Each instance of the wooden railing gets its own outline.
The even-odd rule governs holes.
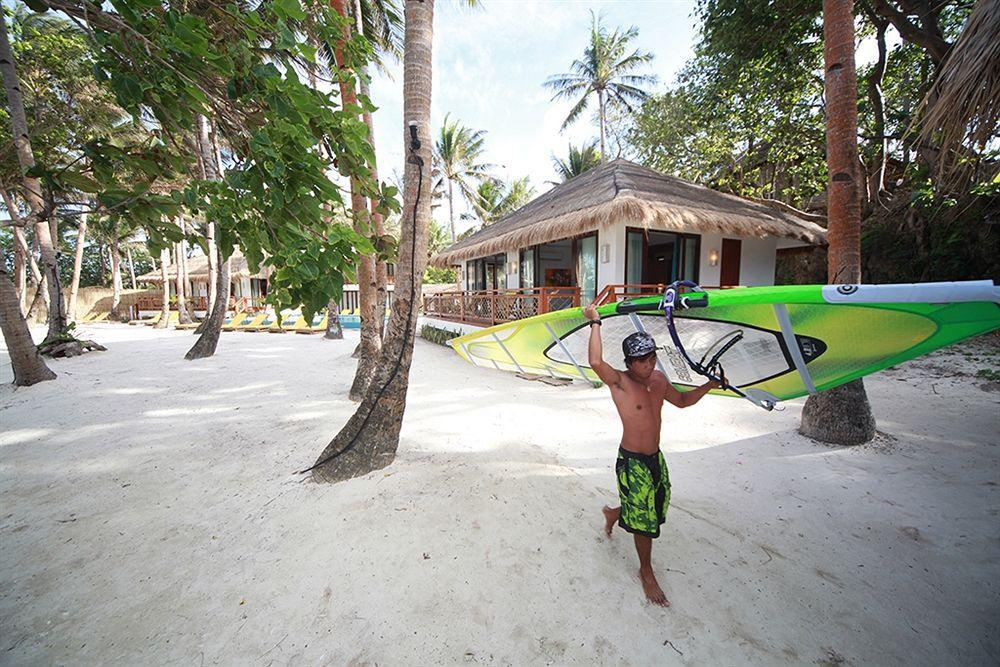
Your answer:
[[[540,287],[509,290],[461,291],[444,292],[424,295],[424,315],[456,321],[490,325],[519,319],[566,308],[579,307],[581,294],[579,287]]]

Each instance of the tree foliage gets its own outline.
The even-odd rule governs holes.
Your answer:
[[[372,106],[366,98],[359,101],[360,108],[345,110],[336,95],[304,84],[300,72],[316,58],[316,50],[304,37],[306,27],[324,43],[336,43],[343,18],[324,5],[310,6],[308,14],[298,0],[274,0],[250,6],[215,3],[112,2],[101,7],[71,0],[35,0],[32,8],[61,10],[90,35],[96,50],[93,67],[97,80],[111,90],[117,103],[149,131],[144,142],[97,138],[81,148],[83,159],[70,168],[41,163],[37,171],[53,191],[80,190],[98,202],[98,215],[130,221],[146,230],[153,253],[181,237],[172,219],[182,212],[216,222],[218,242],[227,256],[238,243],[251,264],[272,267],[268,298],[279,307],[302,305],[307,312],[321,309],[331,297],[337,298],[358,252],[372,252],[372,240],[339,222],[330,210],[344,210],[344,194],[329,172],[358,178],[366,195],[376,201],[381,212],[397,209],[394,188],[376,183],[369,175],[374,154],[359,112]],[[222,180],[203,180],[194,166],[187,138],[194,127],[196,113],[212,118],[226,169]],[[367,40],[357,36],[344,46],[348,62],[358,69],[372,54]],[[336,71],[337,76],[352,76],[347,69]]]
[[[775,198],[798,207],[821,210],[825,204],[826,181],[822,52],[821,0],[700,0],[697,10],[702,35],[694,58],[685,65],[672,89],[648,100],[636,115],[627,140],[640,161],[652,168],[740,195]],[[919,140],[919,109],[951,47],[964,27],[972,5],[962,2],[922,3],[859,0],[855,5],[859,35],[873,40],[881,23],[896,34],[887,40],[884,76],[875,62],[858,68],[859,150],[866,175],[871,179],[882,167],[882,153],[885,140],[884,193],[869,189],[862,238],[865,279],[910,280],[992,276],[1000,274],[998,237],[982,224],[1000,217],[995,183],[998,161],[996,142],[981,151],[970,145],[944,156],[933,143]],[[957,160],[965,164],[964,181],[945,183],[936,177],[941,160]],[[916,263],[897,256],[899,249],[914,247],[925,261]],[[824,274],[798,275],[800,280],[825,280]],[[961,267],[957,257],[970,258]]]

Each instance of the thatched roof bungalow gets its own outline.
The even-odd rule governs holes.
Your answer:
[[[773,285],[776,250],[783,248],[826,244],[826,231],[819,223],[823,217],[807,214],[777,202],[755,201],[726,194],[619,159],[599,166],[547,192],[501,220],[448,247],[431,260],[438,266],[460,266],[464,290],[525,290],[546,287],[578,288],[584,304],[616,285],[656,285],[687,278],[708,286]]]

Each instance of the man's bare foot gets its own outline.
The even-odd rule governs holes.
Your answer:
[[[658,583],[652,571],[645,573],[640,570],[639,574],[646,597],[651,603],[668,608],[670,604]]]
[[[618,519],[621,513],[621,507],[613,509],[606,505],[602,509],[606,521],[605,530],[606,535],[610,537],[614,526]]]

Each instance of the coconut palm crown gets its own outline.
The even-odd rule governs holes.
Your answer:
[[[563,182],[575,177],[596,166],[602,162],[601,154],[597,150],[596,141],[577,147],[569,143],[567,159],[565,159],[552,155],[552,161],[553,167]]]
[[[530,183],[527,176],[510,182],[492,179],[481,182],[476,191],[476,196],[472,203],[473,208],[485,227],[499,220],[510,213],[522,207],[532,199],[535,193],[535,189]]]
[[[434,186],[435,191],[442,191],[447,187],[446,195],[449,203],[449,215],[452,241],[455,242],[454,194],[453,188],[457,187],[462,196],[472,205],[476,200],[476,185],[489,179],[489,171],[493,165],[480,161],[485,150],[484,143],[485,131],[470,129],[457,120],[452,120],[449,113],[445,117],[433,149],[434,166],[438,179]]]
[[[639,86],[651,85],[656,82],[656,76],[632,73],[637,69],[653,60],[653,54],[636,49],[630,50],[630,42],[638,36],[638,29],[633,26],[624,31],[617,29],[611,32],[601,24],[601,17],[591,12],[590,42],[582,59],[574,60],[571,66],[571,72],[555,75],[549,78],[544,85],[554,92],[552,100],[571,99],[576,101],[565,120],[561,129],[568,127],[587,109],[592,96],[596,95],[600,125],[600,151],[602,158],[606,155],[605,144],[606,109],[610,104],[633,112],[633,105],[643,102],[649,94]]]

